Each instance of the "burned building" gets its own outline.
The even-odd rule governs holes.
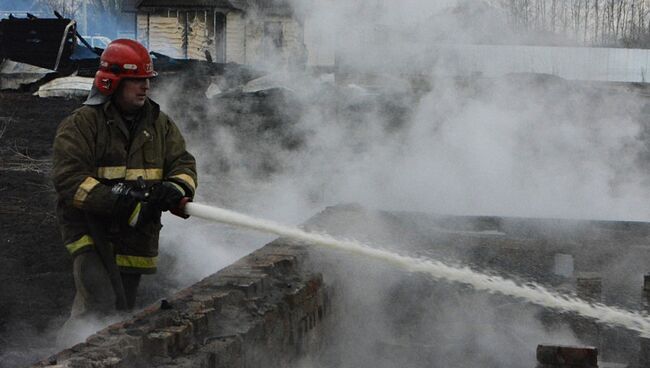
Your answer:
[[[221,63],[228,62],[250,65],[259,65],[263,60],[267,65],[270,59],[274,65],[289,67],[303,65],[307,56],[303,40],[303,24],[285,1],[239,0],[142,0],[136,6],[136,38],[151,50],[177,58],[208,60]]]

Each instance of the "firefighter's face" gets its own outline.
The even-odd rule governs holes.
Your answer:
[[[115,101],[120,107],[120,108],[126,112],[130,112],[135,111],[142,107],[145,103],[150,85],[149,79],[122,79],[115,96]]]

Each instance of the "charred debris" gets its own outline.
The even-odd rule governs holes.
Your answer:
[[[0,66],[7,61],[45,69],[43,77],[20,85],[17,90],[35,92],[42,85],[57,78],[73,76],[93,78],[98,68],[102,48],[93,47],[77,32],[77,24],[74,20],[65,18],[55,12],[56,18],[39,18],[28,13],[26,18],[19,18],[12,15],[5,19],[0,20]],[[206,55],[206,60],[177,59],[160,53],[151,52],[155,68],[161,76],[178,75],[192,76],[197,80],[209,80],[216,75],[220,77],[220,89],[225,90],[241,85],[263,75],[249,67],[234,63],[216,63],[211,61],[210,55]]]

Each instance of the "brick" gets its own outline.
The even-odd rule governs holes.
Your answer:
[[[191,356],[174,359],[169,362],[165,364],[156,365],[157,368],[212,368],[216,366],[210,364],[210,358],[209,354],[199,353]]]
[[[297,257],[293,255],[274,254],[270,254],[259,258],[254,260],[251,265],[256,269],[259,269],[266,273],[273,275],[285,274],[289,272],[295,268],[297,263]]]
[[[175,341],[175,337],[173,333],[165,331],[159,331],[157,332],[153,332],[148,334],[144,340],[143,347],[143,352],[151,356],[168,356],[174,352]]]
[[[90,336],[86,339],[86,343],[89,345],[94,346],[99,346],[106,343],[110,338],[111,337],[104,334],[97,333]]]
[[[82,357],[71,357],[71,358],[63,362],[62,366],[66,367],[67,368],[94,368],[94,364],[87,360],[86,358]]]
[[[640,337],[639,340],[640,349],[639,352],[639,367],[649,367],[650,365],[650,338]]]
[[[192,297],[192,302],[197,304],[200,307],[196,309],[211,308],[214,306],[215,295],[213,294],[207,293],[203,293],[197,294],[196,292]],[[189,304],[193,306],[195,305],[193,304]]]
[[[166,327],[174,324],[176,320],[180,319],[180,312],[175,310],[167,310],[165,311],[160,311],[156,314],[150,319],[150,323],[154,329],[158,329]]]
[[[174,334],[174,351],[181,351],[193,343],[193,331],[192,324],[188,322],[188,323],[183,325],[166,327],[162,331],[168,332]]]
[[[542,364],[549,365],[556,365],[586,368],[597,368],[598,364],[597,359],[599,350],[594,347],[584,346],[564,346],[538,345],[537,350],[537,361]]]
[[[80,355],[88,361],[93,361],[98,362],[98,366],[103,367],[113,367],[120,363],[121,359],[115,356],[113,352],[109,349],[105,348],[95,348],[85,351]]]
[[[246,298],[253,298],[265,292],[270,287],[267,275],[263,275],[240,276],[233,276],[229,275],[221,277],[217,284],[221,286],[235,288],[243,292]]]
[[[209,343],[200,349],[201,352],[206,354],[210,357],[210,361],[214,367],[227,368],[242,367],[242,345],[240,337],[228,337],[209,342]]]
[[[207,313],[209,313],[209,310],[200,310],[192,313],[187,316],[188,320],[192,325],[192,330],[194,334],[194,338],[198,340],[202,339],[206,335],[209,330],[209,323]],[[210,309],[211,310],[215,309]]]

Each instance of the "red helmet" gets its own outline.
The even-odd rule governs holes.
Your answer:
[[[152,60],[146,48],[138,42],[134,40],[124,39],[118,39],[111,42],[103,52],[100,58],[100,66],[98,71],[95,76],[94,84],[103,95],[112,95],[116,90],[120,81],[124,78],[151,78],[157,75],[153,68]]]

